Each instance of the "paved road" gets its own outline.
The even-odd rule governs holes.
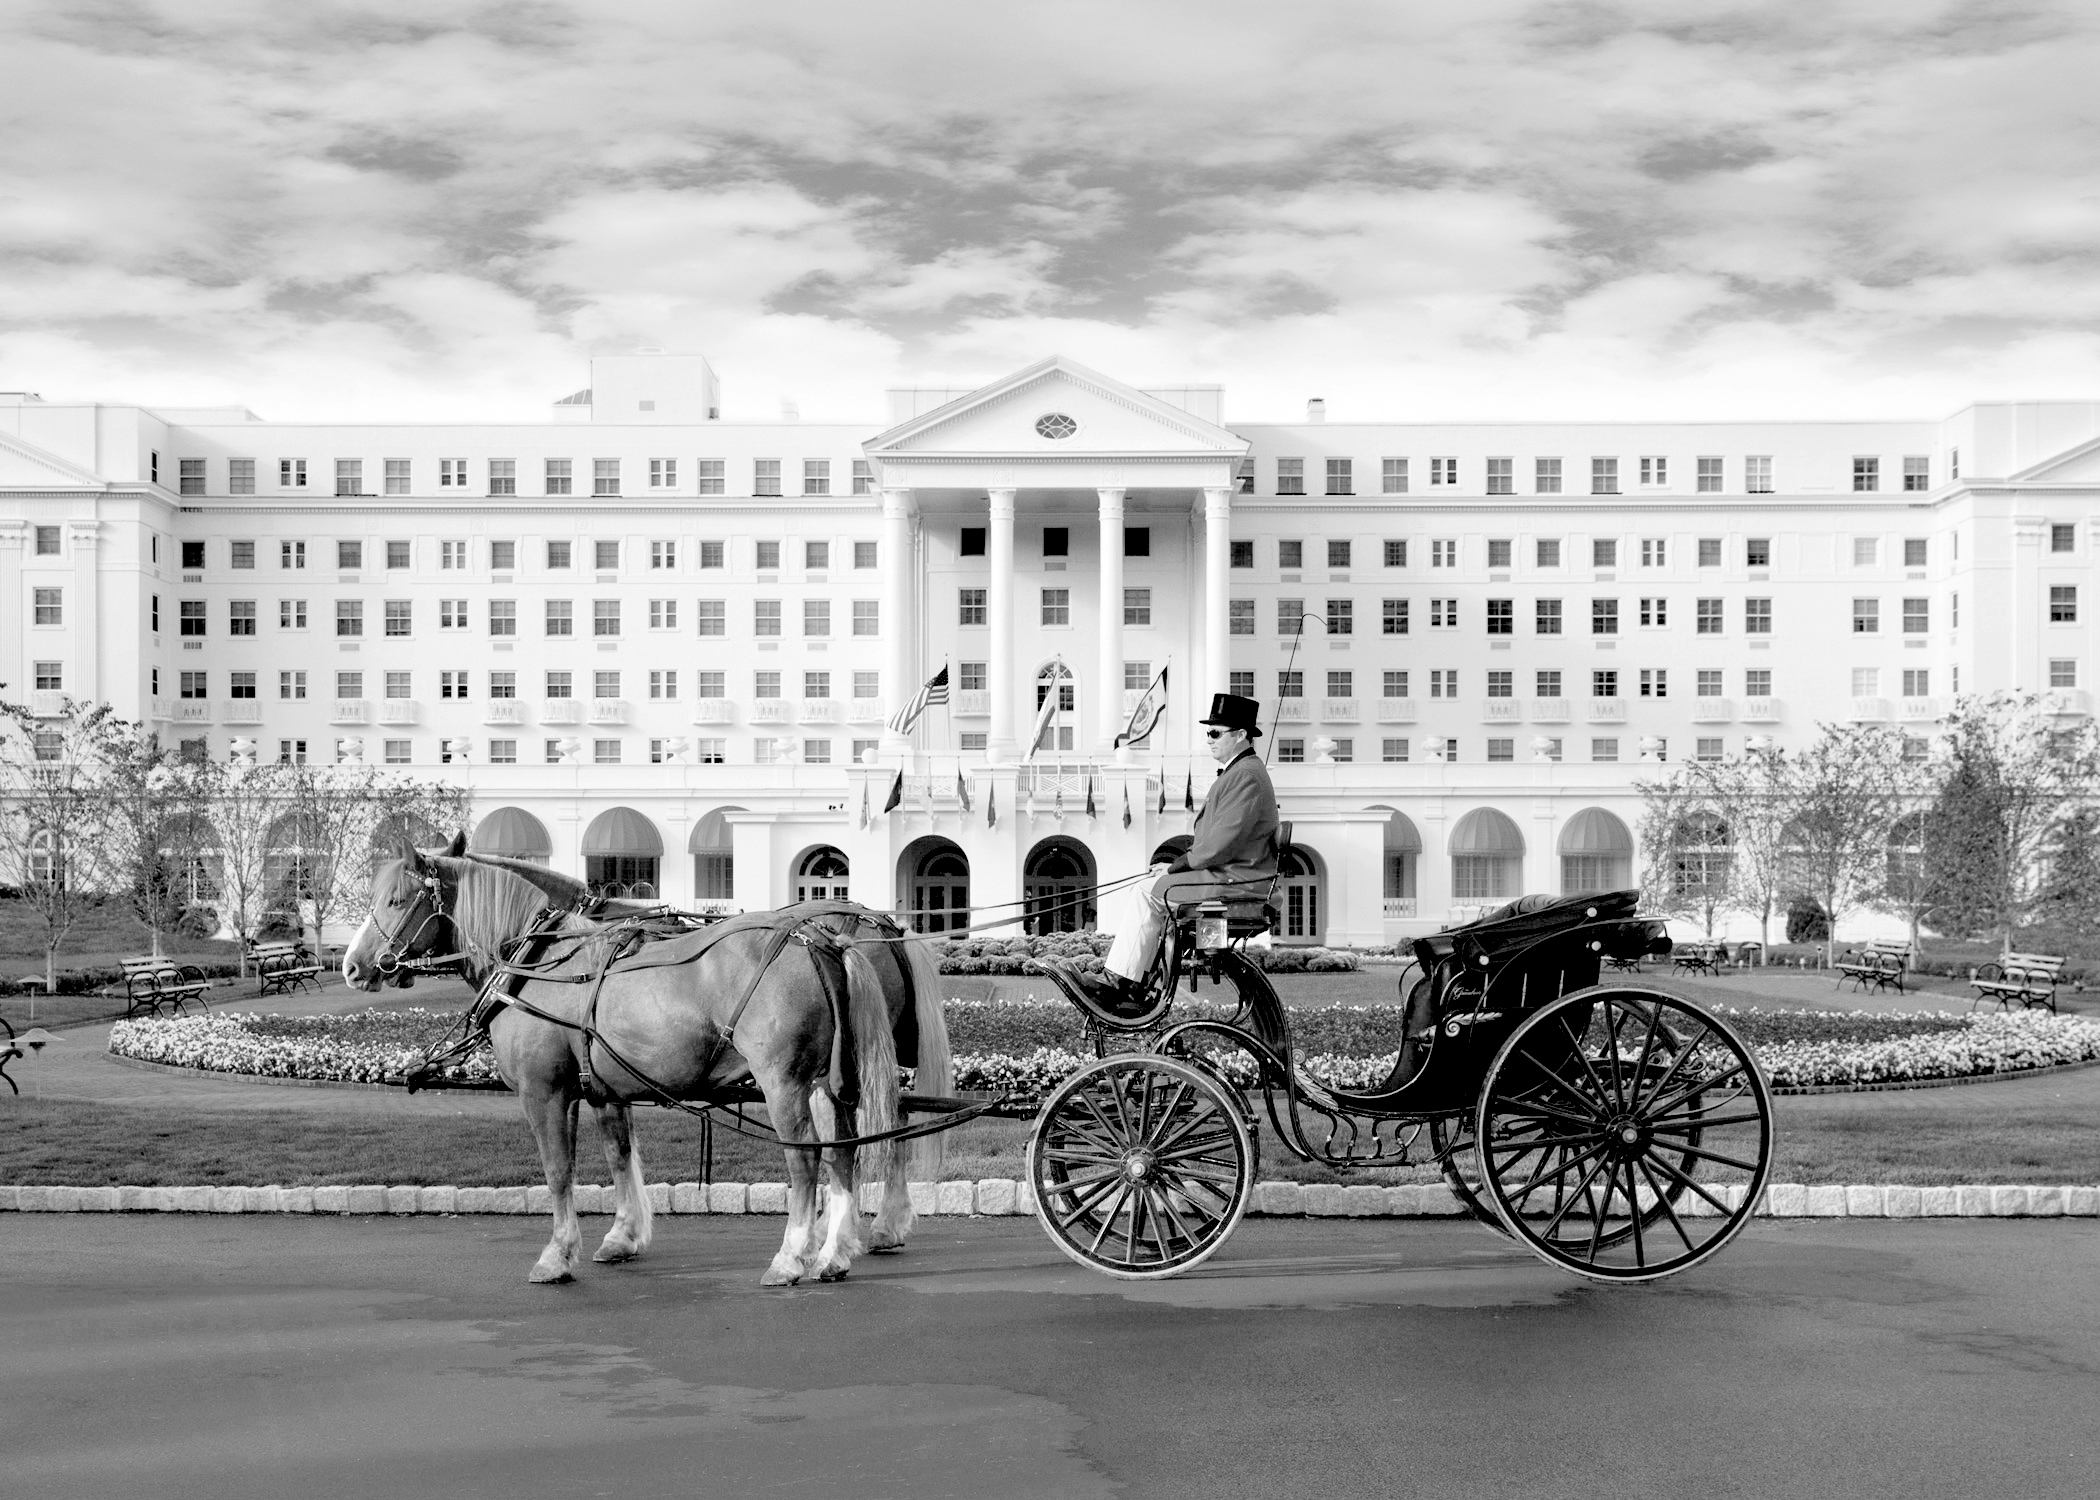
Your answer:
[[[2100,1438],[2100,1234],[2079,1223],[1759,1224],[1711,1266],[1654,1289],[1595,1288],[1538,1265],[1476,1229],[1444,1224],[1249,1222],[1213,1266],[1169,1284],[1119,1285],[1067,1265],[1028,1223],[929,1223],[908,1255],[871,1261],[840,1285],[765,1293],[755,1279],[779,1222],[666,1222],[649,1259],[553,1289],[523,1283],[544,1226],[514,1220],[257,1220],[11,1216],[0,1222],[0,1492],[27,1497],[692,1495],[1529,1497],[2090,1496]]]

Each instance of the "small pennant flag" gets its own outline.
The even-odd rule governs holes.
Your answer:
[[[885,815],[898,809],[903,799],[904,778],[900,768],[896,774],[882,811]]]
[[[944,706],[948,703],[949,673],[948,667],[945,663],[942,668],[924,683],[888,722],[888,727],[899,734],[910,734],[929,706]]]
[[[1090,820],[1098,817],[1094,792],[1094,780],[1091,774],[1087,777],[1086,788],[1085,816]]]
[[[1126,783],[1123,790],[1123,801],[1122,824],[1123,828],[1128,829],[1132,824],[1132,812],[1127,783]]]
[[[1053,814],[1054,820],[1060,823],[1064,820],[1065,812],[1062,796],[1061,786],[1054,791]]]
[[[996,781],[988,791],[987,802],[987,828],[993,828],[997,826],[996,793]]]
[[[872,817],[870,809],[870,799],[867,780],[863,780],[863,803],[860,812],[859,827],[864,831],[872,827]]]
[[[968,784],[959,767],[956,777],[956,789],[958,799],[965,814],[973,811],[973,804]]]
[[[1028,788],[1026,806],[1026,816],[1032,821],[1036,816],[1036,786],[1034,781],[1031,777]]]
[[[1116,738],[1116,746],[1143,744],[1149,737],[1165,713],[1168,668],[1163,665],[1157,676],[1133,710],[1123,731]]]
[[[1164,770],[1162,769],[1157,815],[1163,817],[1167,809],[1167,805]]]
[[[1185,781],[1184,804],[1184,809],[1191,812],[1195,811],[1195,802],[1193,796],[1193,777],[1191,768]]]

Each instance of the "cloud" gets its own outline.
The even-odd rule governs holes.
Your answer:
[[[589,353],[646,343],[704,350],[724,373],[730,416],[798,395],[807,414],[876,417],[883,383],[985,379],[1057,349],[1136,379],[1221,379],[1237,414],[1288,413],[1316,392],[1360,418],[1940,413],[2015,377],[2029,394],[2094,394],[2100,158],[2088,104],[2098,22],[2085,6],[1830,0],[1719,3],[1486,0],[1464,7],[1218,3],[750,7],[651,0],[620,7],[468,0],[110,0],[0,19],[0,86],[17,144],[0,179],[0,385],[174,404],[240,398],[276,417],[520,417],[578,384]]]

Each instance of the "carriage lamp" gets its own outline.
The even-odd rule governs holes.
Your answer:
[[[1195,923],[1196,948],[1200,951],[1213,952],[1226,948],[1228,944],[1227,907],[1222,901],[1205,901],[1198,905]]]

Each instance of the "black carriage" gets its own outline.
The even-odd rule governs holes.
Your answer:
[[[1185,910],[1170,933],[1142,1014],[1114,1014],[1075,995],[1108,1045],[1043,1100],[1027,1158],[1042,1223],[1055,1244],[1073,1259],[1119,1278],[1156,1278],[1191,1269],[1213,1254],[1241,1220],[1257,1184],[1257,1097],[1275,1140],[1301,1158],[1347,1170],[1433,1160],[1465,1210],[1553,1264],[1598,1281],[1644,1281],[1679,1272],[1713,1255],[1743,1227],[1765,1187],[1773,1148],[1769,1089],[1750,1050],[1725,1023],[1687,999],[1644,983],[1598,983],[1604,961],[1669,951],[1661,926],[1635,916],[1636,893],[1530,898],[1414,945],[1419,974],[1407,988],[1403,1043],[1383,1084],[1360,1092],[1329,1087],[1310,1076],[1293,1048],[1286,1010],[1246,945],[1274,920],[1260,905]],[[1173,996],[1207,978],[1238,995],[1231,1018],[1174,1020]]]

